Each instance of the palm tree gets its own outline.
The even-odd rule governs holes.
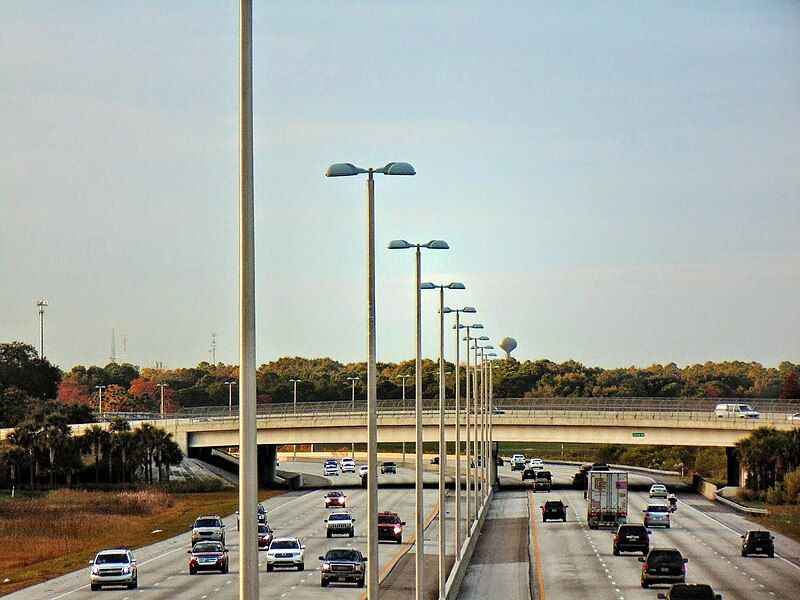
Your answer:
[[[50,486],[54,486],[57,467],[57,460],[59,452],[64,449],[70,436],[71,432],[66,419],[61,413],[52,413],[45,416],[43,427],[40,438],[43,448],[47,452],[49,460],[49,470]]]
[[[35,422],[31,420],[25,420],[16,427],[11,433],[8,438],[10,442],[20,448],[28,454],[29,482],[31,489],[33,486],[37,463],[36,456],[36,451],[39,428]]]
[[[147,423],[143,423],[139,428],[133,431],[134,440],[136,447],[142,452],[142,464],[144,471],[144,477],[146,482],[153,483],[153,476],[152,467],[154,459],[155,448],[158,428],[151,424]]]
[[[81,437],[82,446],[93,453],[95,465],[95,482],[99,484],[99,475],[101,450],[108,446],[110,436],[108,431],[99,425],[93,425],[87,429]]]

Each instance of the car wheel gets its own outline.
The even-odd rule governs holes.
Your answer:
[[[769,552],[768,555],[769,558],[774,558],[774,552]]]
[[[349,537],[352,538],[354,537],[354,530],[351,529],[349,533]]]
[[[137,583],[133,582],[126,585],[127,589],[132,589],[136,588],[136,584]]]
[[[671,525],[670,527],[670,524],[668,524],[664,527],[667,529],[670,529]]]
[[[274,571],[274,565],[268,564],[267,567],[267,572],[271,572]]]
[[[402,544],[403,542],[402,538],[400,538],[396,540],[397,545],[398,544]]]
[[[641,583],[641,587],[646,589],[649,588],[649,582],[642,580]]]
[[[742,557],[746,557],[747,555],[748,554],[744,551],[742,551],[741,554]]]
[[[365,584],[365,580],[363,578],[358,580],[357,585],[358,588],[363,588]]]
[[[92,584],[90,585],[91,591],[97,591],[101,589],[101,586],[96,584]]]
[[[566,522],[567,518],[566,520],[566,516],[565,515],[562,519],[563,522]]]
[[[194,575],[196,574],[196,570],[192,568],[190,568],[189,571],[190,575]]]
[[[297,569],[299,571],[304,571],[304,562],[303,564],[302,562],[298,564]]]
[[[327,538],[331,538],[332,537],[332,533],[329,531],[326,532]]]
[[[222,570],[222,574],[227,574],[229,571],[229,566],[227,565],[226,564]]]
[[[330,584],[329,583],[325,578],[321,578],[321,579],[320,583],[321,587],[326,587]]]
[[[614,556],[618,556],[620,555],[620,551],[616,548],[613,549],[613,554]]]

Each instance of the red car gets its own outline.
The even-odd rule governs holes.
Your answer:
[[[268,548],[272,541],[274,536],[273,532],[269,526],[265,524],[259,524],[258,527],[258,545],[259,549],[264,548]]]
[[[403,526],[407,524],[400,520],[399,516],[392,512],[378,513],[378,539],[394,541],[399,544],[402,544],[403,530]]]
[[[195,544],[192,549],[187,552],[191,555],[189,563],[189,571],[190,575],[194,575],[199,571],[218,571],[224,574],[228,573],[228,551],[220,542],[212,541],[200,541]]]
[[[346,495],[340,491],[332,491],[325,494],[324,498],[325,508],[346,508]]]

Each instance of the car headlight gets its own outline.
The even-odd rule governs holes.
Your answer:
[[[400,526],[394,526],[393,531],[394,529],[394,533],[398,534],[402,532],[402,527]]]
[[[130,574],[131,572],[131,567],[129,566],[125,566],[121,569],[121,573],[124,574]]]
[[[330,564],[323,564],[322,569],[323,572],[332,570]]]
[[[356,565],[354,570],[357,572],[362,572],[364,568],[363,565],[359,565],[361,564],[357,565]]]
[[[99,573],[99,568],[95,566],[94,565],[91,569],[91,574],[96,575],[100,574]]]

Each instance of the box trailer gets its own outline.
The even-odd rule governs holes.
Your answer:
[[[587,505],[587,520],[590,528],[595,529],[602,526],[615,527],[619,524],[627,522],[628,504],[628,473],[621,471],[589,471],[588,476]]]

